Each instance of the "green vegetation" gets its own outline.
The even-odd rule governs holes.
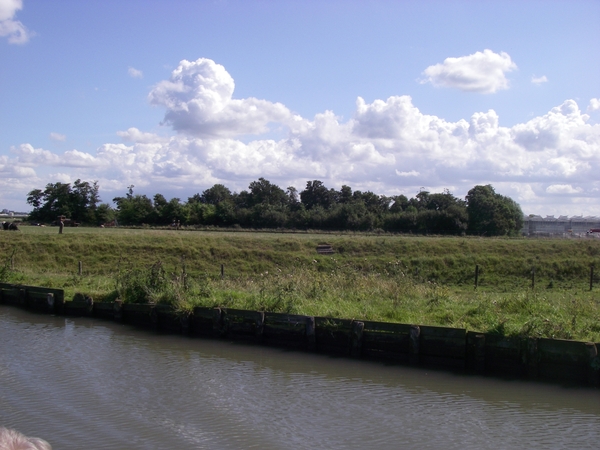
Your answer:
[[[30,192],[26,201],[34,207],[29,219],[37,222],[54,223],[61,214],[74,222],[92,224],[111,223],[115,218],[120,225],[187,226],[209,226],[272,229],[375,231],[446,235],[459,235],[470,234],[490,236],[516,235],[522,227],[523,215],[519,205],[509,198],[496,194],[492,186],[476,186],[470,190],[465,200],[459,199],[446,190],[442,193],[432,193],[422,190],[412,199],[400,195],[388,197],[370,192],[353,191],[349,186],[342,186],[341,190],[329,189],[319,180],[308,181],[305,189],[300,193],[292,186],[285,191],[262,177],[249,184],[248,190],[233,194],[225,185],[218,184],[181,202],[179,198],[168,200],[160,193],[152,198],[134,193],[132,184],[124,197],[115,197],[116,210],[105,204],[98,205],[98,184],[78,181],[72,185],[62,183],[48,184],[44,191],[37,189]]]
[[[77,293],[89,294],[97,301],[110,301],[118,297],[127,302],[153,302],[170,304],[185,310],[198,306],[214,306],[346,318],[460,327],[470,330],[503,334],[600,341],[600,277],[595,276],[595,288],[590,292],[590,266],[600,267],[600,239],[561,240],[544,240],[464,237],[422,237],[393,235],[232,232],[159,229],[130,229],[66,228],[61,236],[56,227],[22,227],[20,232],[0,232],[0,277],[6,282],[62,288],[69,300]],[[332,255],[317,255],[316,246],[323,243],[331,244],[336,253]],[[475,265],[479,267],[479,287],[474,289]],[[83,268],[82,276],[77,273],[79,260]],[[535,268],[535,284],[532,288],[532,268]]]

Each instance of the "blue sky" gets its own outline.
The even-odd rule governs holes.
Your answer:
[[[186,199],[219,182],[239,192],[261,176],[285,189],[288,185],[303,190],[308,180],[319,180],[337,190],[343,185],[380,194],[413,196],[422,188],[436,193],[446,189],[461,198],[476,184],[492,184],[498,192],[517,200],[526,214],[600,216],[600,1],[282,1],[0,0],[0,209],[28,210],[27,192],[53,182],[98,181],[102,200],[109,203],[133,184],[137,193]]]

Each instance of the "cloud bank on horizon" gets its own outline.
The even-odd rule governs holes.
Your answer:
[[[75,149],[59,153],[25,143],[11,147],[9,155],[0,155],[0,190],[26,196],[27,192],[53,182],[72,182],[76,179],[98,180],[104,201],[124,193],[128,185],[135,185],[137,192],[159,193],[184,199],[217,183],[222,183],[234,190],[246,189],[249,182],[264,177],[283,188],[291,185],[303,190],[307,180],[322,180],[326,186],[338,188],[342,185],[386,195],[404,194],[412,198],[422,187],[435,193],[447,189],[460,197],[477,184],[492,184],[496,191],[516,199],[525,213],[574,214],[597,205],[600,192],[600,124],[590,122],[590,114],[598,114],[600,102],[596,97],[580,105],[575,99],[566,99],[545,114],[510,127],[500,126],[500,119],[494,110],[473,113],[470,117],[453,122],[422,113],[409,95],[393,96],[368,102],[358,96],[352,117],[344,121],[332,111],[324,111],[311,118],[301,117],[280,103],[251,97],[234,98],[235,81],[225,67],[208,58],[201,58],[194,61],[182,60],[169,78],[154,84],[148,95],[148,103],[165,111],[162,125],[174,131],[160,135],[133,127],[115,132],[121,142],[107,142],[91,153]],[[449,58],[424,70],[420,82],[475,94],[490,94],[511,88],[507,74],[518,69],[509,54],[486,49],[466,56]],[[21,29],[2,35],[15,42],[27,35],[27,30],[13,19],[22,2],[16,0],[0,0],[0,30]],[[129,66],[129,77],[142,78],[142,72]],[[51,139],[65,142],[65,135],[53,131]],[[531,78],[535,84],[548,82],[545,76]],[[568,199],[559,203],[560,211],[555,209],[557,198]]]

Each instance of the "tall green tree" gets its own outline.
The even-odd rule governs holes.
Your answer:
[[[523,226],[523,214],[519,205],[513,199],[498,194],[491,185],[477,185],[469,191],[466,197],[468,217],[468,233],[473,234],[491,236],[512,235],[517,234]]]
[[[152,200],[145,195],[134,194],[133,191],[134,186],[132,185],[128,187],[128,192],[125,197],[116,197],[112,200],[117,206],[117,218],[120,224],[125,225],[136,225],[154,223],[156,215]]]
[[[326,188],[322,181],[315,180],[313,181],[308,181],[305,189],[300,194],[301,201],[305,206],[307,210],[319,206],[325,209],[329,208],[335,202],[335,191]]]
[[[97,205],[100,200],[98,192],[99,188],[97,181],[91,183],[77,179],[72,185],[69,183],[49,183],[43,191],[40,189],[35,189],[29,192],[27,198],[27,203],[33,206],[33,209],[29,216],[31,220],[43,222],[53,222],[57,220],[59,216],[64,216],[76,222],[92,223],[96,221],[96,213]]]

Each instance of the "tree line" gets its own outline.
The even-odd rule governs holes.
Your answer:
[[[498,194],[491,185],[477,185],[470,190],[464,200],[456,197],[448,189],[439,194],[423,190],[410,199],[403,195],[390,196],[378,195],[370,191],[353,190],[345,185],[339,190],[328,188],[319,180],[308,181],[304,190],[300,192],[292,186],[285,190],[263,178],[250,183],[247,190],[233,192],[222,184],[217,184],[183,201],[178,198],[167,199],[160,193],[151,197],[134,193],[134,185],[129,186],[125,195],[113,199],[114,207],[106,203],[100,203],[98,183],[77,180],[73,183],[49,183],[44,190],[36,189],[28,194],[27,201],[33,208],[28,220],[53,223],[60,215],[88,225],[99,225],[116,219],[120,225],[133,226],[140,225],[163,226],[177,223],[183,226],[206,226],[281,229],[305,229],[361,231],[380,230],[390,232],[455,235],[470,234],[493,236],[517,234],[523,225],[523,214],[519,205],[513,199]]]

